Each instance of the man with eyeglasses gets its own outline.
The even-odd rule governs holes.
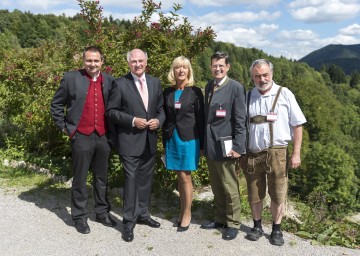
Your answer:
[[[240,225],[240,207],[239,174],[238,161],[240,157],[246,153],[246,115],[245,92],[244,86],[227,76],[230,67],[229,56],[221,52],[217,52],[211,56],[211,69],[214,79],[207,84],[205,90],[205,126],[204,154],[206,157],[208,166],[210,182],[214,197],[214,221],[202,223],[201,228],[206,229],[225,228],[222,236],[224,240],[231,240],[236,238]]]
[[[297,102],[293,93],[287,88],[279,86],[272,80],[273,76],[273,64],[267,60],[260,59],[253,62],[250,68],[250,72],[255,86],[247,95],[248,129],[247,154],[242,160],[242,165],[247,182],[248,198],[253,218],[254,226],[247,234],[246,238],[253,241],[257,241],[264,233],[261,222],[262,218],[263,202],[268,186],[268,192],[271,199],[271,203],[270,207],[273,221],[270,241],[273,245],[282,246],[284,243],[283,235],[280,228],[285,206],[285,199],[287,194],[288,180],[287,174],[288,168],[296,168],[300,166],[301,161],[300,156],[300,152],[302,140],[302,126],[306,120]],[[293,140],[293,151],[290,156],[287,149],[288,142]]]

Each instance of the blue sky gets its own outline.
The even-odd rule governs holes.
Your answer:
[[[316,50],[330,44],[360,44],[360,0],[295,0],[291,1],[271,0],[179,0],[175,1],[162,0],[162,11],[165,13],[172,10],[173,3],[179,3],[184,8],[177,13],[187,17],[195,29],[210,26],[214,29],[217,35],[216,41],[230,42],[238,46],[261,49],[266,53],[276,57],[282,56],[293,59],[299,59]],[[72,16],[81,11],[76,0],[0,0],[0,9],[28,11],[35,14],[55,14],[60,15],[64,13],[68,16]],[[111,15],[115,18],[122,19],[132,19],[140,14],[142,9],[141,0],[100,0],[100,4],[103,8],[105,17]],[[156,21],[158,17],[154,16],[152,21]],[[157,4],[159,1],[154,0]]]

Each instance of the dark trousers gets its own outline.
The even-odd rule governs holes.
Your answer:
[[[134,228],[137,220],[142,220],[150,217],[149,208],[154,173],[154,169],[156,154],[150,154],[148,144],[142,156],[127,156],[121,155],[122,164],[124,168],[125,176],[123,200],[124,200],[123,222],[125,230]]]
[[[88,218],[87,205],[88,194],[87,192],[86,185],[88,170],[92,168],[93,174],[93,182],[95,204],[94,209],[96,214],[100,216],[106,214],[110,211],[110,205],[107,198],[107,184],[108,162],[111,149],[108,143],[106,136],[99,136],[95,131],[90,135],[86,135],[76,132],[71,141],[73,169],[73,179],[71,193],[71,213],[73,221],[81,219],[85,220]]]

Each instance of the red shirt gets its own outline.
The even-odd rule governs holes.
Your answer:
[[[101,72],[95,81],[87,74],[86,74],[89,80],[90,84],[88,90],[84,107],[80,121],[76,131],[86,135],[89,135],[95,131],[101,136],[105,134],[107,129],[105,119],[105,107],[102,90],[102,77]]]

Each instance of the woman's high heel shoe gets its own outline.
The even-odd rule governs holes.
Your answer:
[[[177,232],[183,232],[188,230],[190,225],[189,223],[189,225],[185,227],[181,226],[181,223],[180,223],[177,229]]]

